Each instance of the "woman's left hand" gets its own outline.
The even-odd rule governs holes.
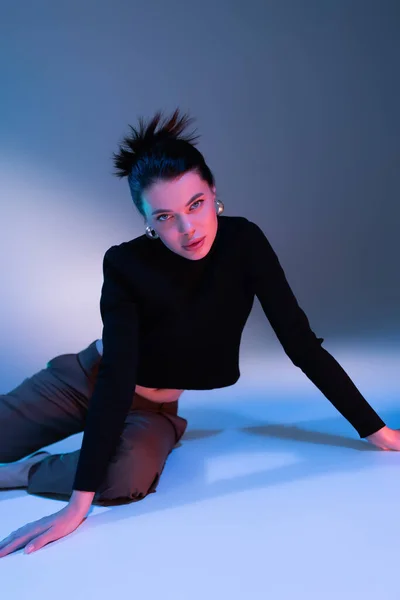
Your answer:
[[[400,430],[391,429],[385,426],[375,433],[371,435],[366,438],[369,442],[383,450],[391,450],[400,451]]]

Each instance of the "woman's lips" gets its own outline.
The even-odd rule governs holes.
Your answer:
[[[191,245],[183,246],[184,249],[189,250],[196,250],[200,248],[202,246],[206,236],[201,237],[196,243],[192,243]]]

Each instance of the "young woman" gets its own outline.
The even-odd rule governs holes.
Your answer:
[[[240,376],[238,357],[242,333],[256,295],[286,354],[355,428],[361,437],[384,449],[400,449],[400,432],[389,429],[366,401],[337,361],[322,346],[323,338],[317,338],[290,288],[275,251],[258,225],[241,216],[222,216],[224,205],[217,198],[214,178],[201,153],[195,148],[194,137],[181,135],[191,119],[176,112],[162,123],[160,112],[146,126],[141,119],[139,129],[132,128],[114,158],[118,176],[128,179],[133,202],[146,224],[145,234],[107,250],[104,256],[100,308],[103,325],[102,337],[77,354],[60,355],[51,360],[45,368],[0,399],[0,463],[0,487],[27,487],[28,492],[69,499],[63,510],[20,528],[0,543],[0,558],[29,544],[35,550],[74,531],[86,517],[92,503],[109,504],[139,500],[155,490],[169,453],[183,436],[188,422],[178,415],[178,399],[185,389],[207,390],[234,385]],[[85,431],[80,451],[61,454],[38,453],[18,463],[21,458],[80,431]]]

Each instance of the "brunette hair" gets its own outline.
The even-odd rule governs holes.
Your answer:
[[[141,215],[145,217],[143,209],[142,193],[146,188],[158,181],[170,181],[187,172],[191,171],[195,172],[212,188],[215,184],[215,179],[202,154],[195,146],[195,140],[200,136],[186,135],[181,135],[193,119],[186,114],[181,115],[178,107],[172,115],[161,122],[162,112],[158,111],[147,124],[139,117],[139,128],[128,125],[131,131],[129,135],[125,136],[120,144],[118,153],[113,153],[114,165],[116,169],[115,175],[120,178],[127,177],[133,201]]]

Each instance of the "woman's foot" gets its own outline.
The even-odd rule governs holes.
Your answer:
[[[50,455],[50,453],[44,451],[40,451],[28,458],[25,458],[18,461],[6,464],[2,464],[0,467],[0,489],[11,488],[13,489],[18,488],[24,488],[28,486],[28,477],[30,468],[35,464]]]

